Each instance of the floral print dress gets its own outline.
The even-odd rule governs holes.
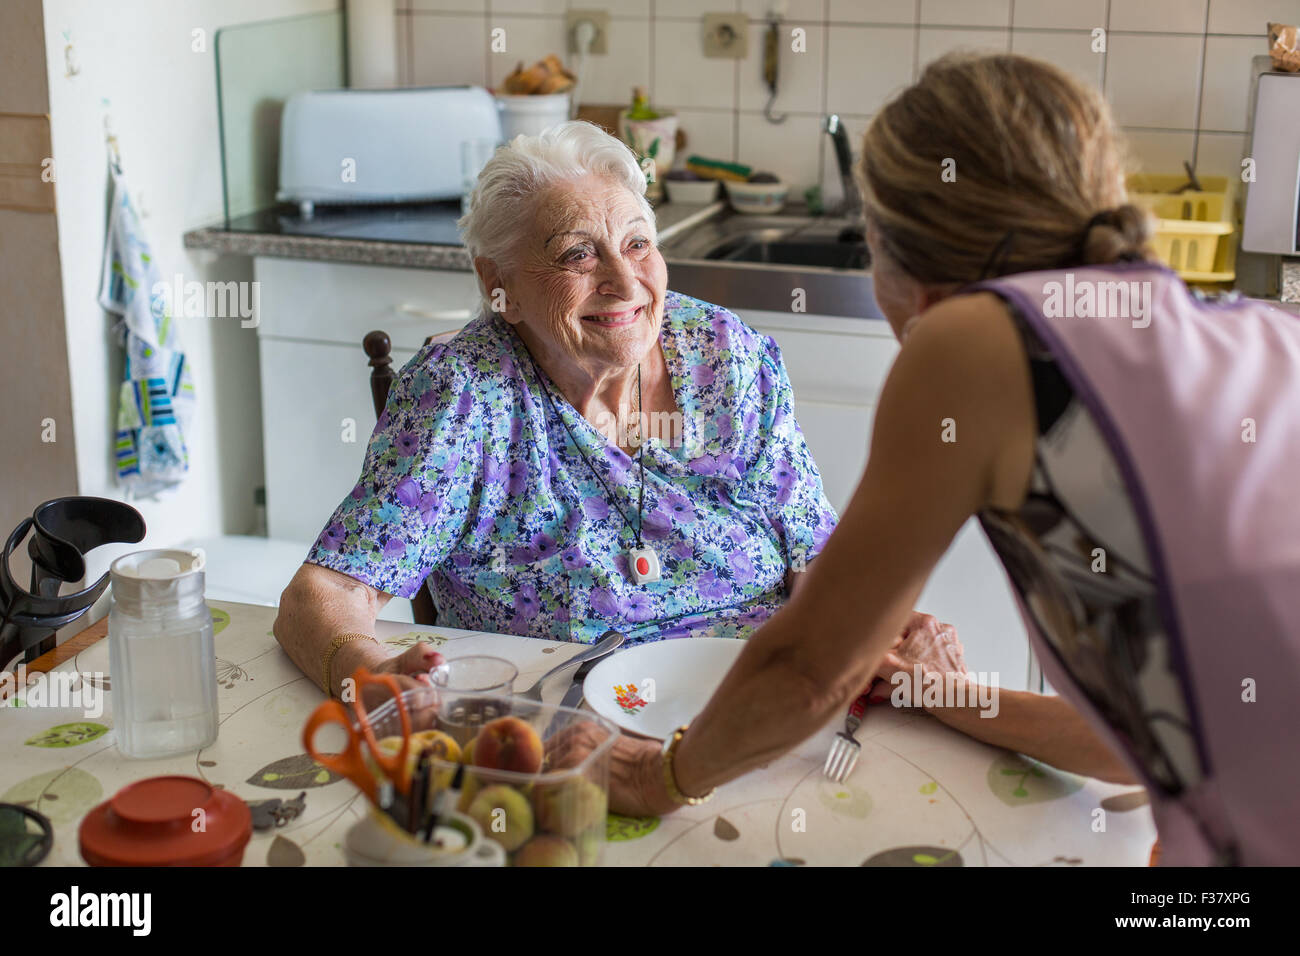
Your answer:
[[[629,643],[693,636],[745,637],[784,601],[786,574],[816,556],[837,521],[792,408],[792,391],[777,345],[723,308],[668,291],[660,340],[681,416],[680,441],[648,440],[641,448],[644,471],[643,544],[656,550],[662,579],[638,586],[629,574],[627,552],[636,545],[639,465],[578,413],[548,379],[553,406],[520,339],[498,314],[482,314],[451,341],[426,346],[400,371],[370,440],[360,480],[336,510],[306,558],[397,596],[410,598],[427,578],[441,625],[589,644],[611,627],[626,633]]]

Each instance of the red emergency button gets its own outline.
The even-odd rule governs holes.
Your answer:
[[[648,560],[643,556],[637,558],[635,566],[639,575],[648,575],[650,568]]]

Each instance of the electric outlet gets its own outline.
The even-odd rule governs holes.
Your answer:
[[[588,52],[595,54],[607,54],[607,40],[610,23],[609,12],[596,10],[569,10],[566,14],[565,30],[569,54],[576,54],[580,52],[576,32],[578,24],[585,20],[590,22],[596,27],[596,33]]]
[[[702,19],[704,52],[705,57],[744,59],[747,55],[749,22],[745,14],[733,13],[704,14]]]

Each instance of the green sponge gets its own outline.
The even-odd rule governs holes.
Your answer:
[[[686,165],[690,171],[703,178],[707,179],[743,182],[747,181],[752,172],[752,168],[744,165],[715,160],[693,155],[687,158]]]

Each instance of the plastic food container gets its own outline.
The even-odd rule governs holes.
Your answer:
[[[92,809],[84,818],[78,831],[81,856],[92,866],[239,866],[252,833],[251,813],[244,801],[197,778],[182,776],[161,776],[138,781],[121,789],[109,800]]]
[[[553,94],[519,95],[496,93],[495,98],[500,114],[501,127],[504,140],[508,142],[518,135],[536,135],[548,128],[568,120],[570,107],[570,94],[566,92]]]
[[[742,183],[727,181],[724,184],[732,206],[737,212],[749,214],[769,214],[779,212],[784,206],[789,188],[785,183]]]
[[[717,195],[718,184],[717,180],[675,180],[665,177],[664,183],[670,202],[685,204],[707,204],[713,202]]]
[[[1186,175],[1135,174],[1128,178],[1127,185],[1133,202],[1150,210],[1158,219],[1153,245],[1159,258],[1188,282],[1214,283],[1234,281],[1237,245],[1235,240],[1236,204],[1235,182],[1227,177],[1203,176],[1197,177],[1204,189],[1172,193],[1188,181]]]
[[[446,740],[426,732],[437,729],[454,740],[458,757],[471,750],[456,809],[475,821],[485,837],[497,841],[511,866],[598,866],[603,852],[608,802],[610,754],[619,734],[617,726],[599,715],[575,709],[551,706],[512,696],[419,689],[405,693],[413,733],[424,733],[424,740]],[[394,700],[389,700],[368,713],[377,741],[400,736],[400,722]],[[515,755],[519,764],[541,764],[536,773],[474,766],[480,746]],[[452,782],[461,761],[433,758],[429,803]],[[480,734],[483,727],[502,717],[512,719],[492,728],[509,730],[491,745]],[[413,766],[420,747],[413,745],[410,758]]]

